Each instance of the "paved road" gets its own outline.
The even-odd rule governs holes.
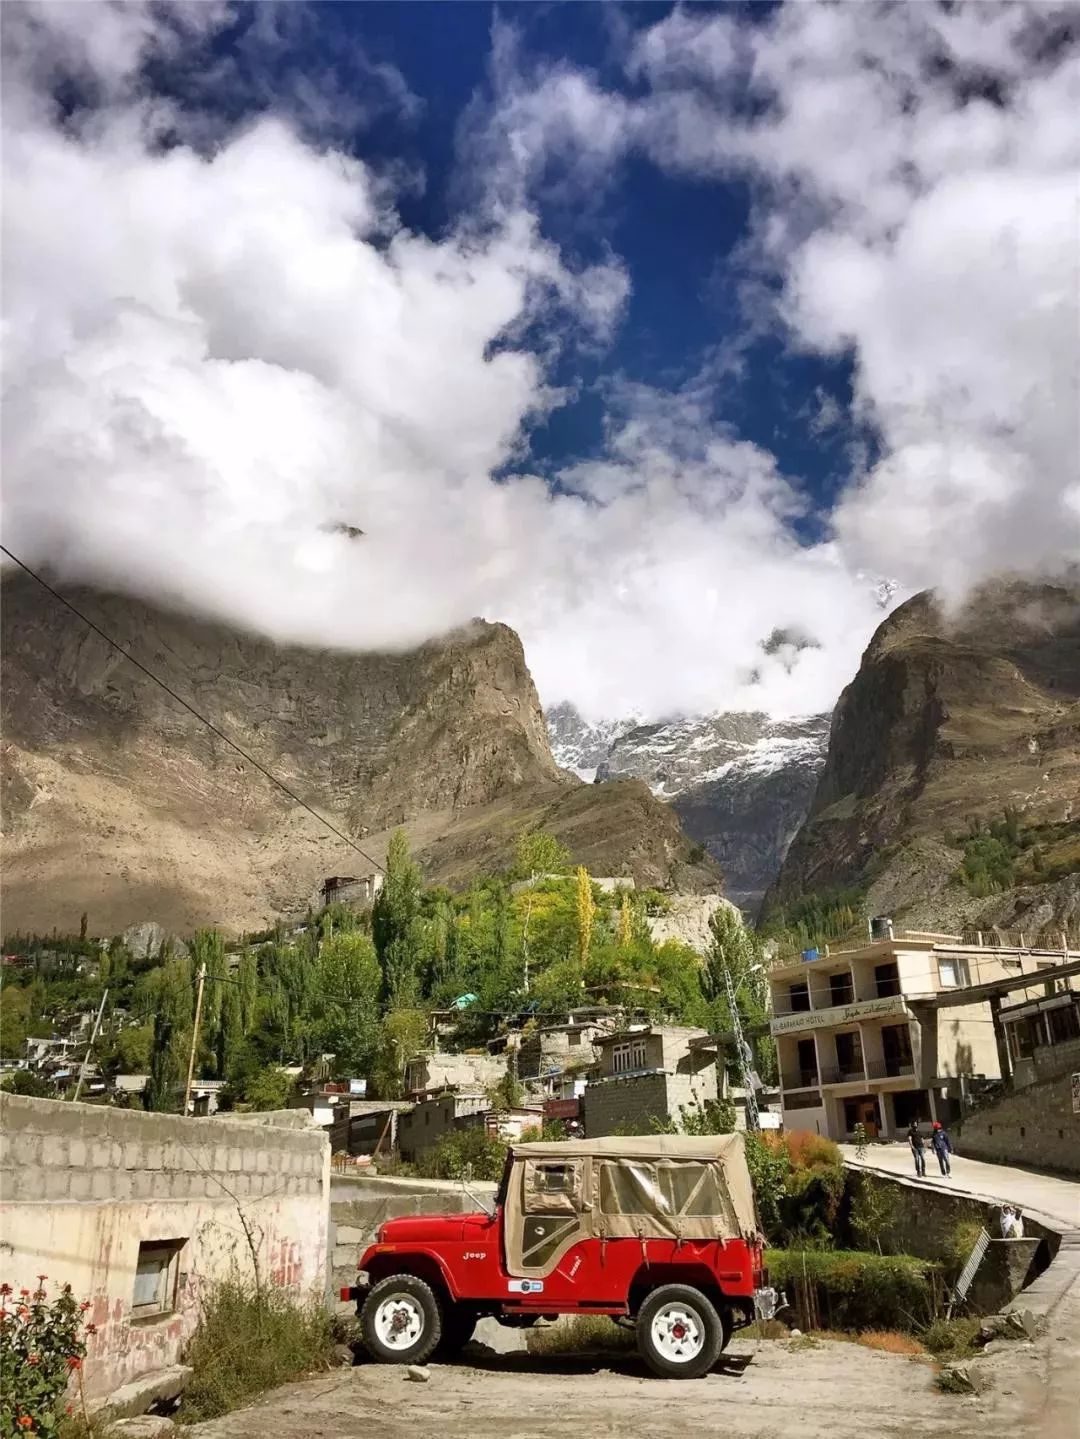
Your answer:
[[[847,1164],[908,1178],[912,1184],[926,1185],[993,1203],[1010,1202],[1052,1228],[1063,1231],[1080,1231],[1080,1183],[1019,1168],[982,1162],[956,1155],[951,1158],[951,1176],[940,1175],[936,1158],[927,1151],[927,1173],[925,1179],[916,1179],[911,1153],[906,1143],[867,1146],[865,1161],[860,1160],[853,1146],[840,1146]]]

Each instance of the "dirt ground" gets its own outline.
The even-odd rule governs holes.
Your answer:
[[[1074,1414],[1061,1426],[1048,1422],[1036,1400],[1048,1354],[1037,1345],[1008,1355],[988,1392],[975,1398],[942,1395],[933,1388],[933,1368],[926,1360],[883,1354],[840,1341],[816,1341],[814,1346],[736,1338],[716,1372],[698,1381],[663,1381],[650,1377],[635,1355],[544,1357],[522,1353],[497,1354],[473,1345],[462,1363],[430,1366],[428,1383],[411,1382],[402,1368],[362,1364],[274,1391],[251,1408],[190,1429],[192,1439],[412,1439],[425,1435],[445,1439],[548,1439],[560,1433],[583,1439],[689,1439],[700,1434],[730,1439],[892,1439],[946,1435],[953,1439],[1075,1439]],[[1019,1369],[1027,1382],[1014,1382]]]

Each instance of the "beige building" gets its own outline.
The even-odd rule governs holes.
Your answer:
[[[652,1120],[678,1119],[681,1107],[694,1108],[718,1097],[717,1042],[704,1030],[679,1026],[644,1024],[595,1039],[600,1055],[598,1066],[583,1093],[582,1108],[586,1136],[593,1138],[621,1131],[645,1133]]]
[[[411,1096],[419,1096],[436,1092],[444,1088],[486,1087],[497,1084],[507,1073],[506,1057],[481,1053],[460,1053],[435,1050],[418,1056],[406,1064],[405,1091]]]
[[[919,1001],[984,984],[1052,970],[1067,959],[1067,952],[970,945],[953,936],[905,932],[869,943],[806,953],[815,956],[770,971],[773,1014],[770,1029],[776,1041],[785,1128],[812,1131],[841,1140],[862,1123],[870,1137],[899,1137],[913,1119],[955,1119],[962,1087],[971,1081],[1001,1077],[1000,1042],[989,999],[935,1010],[919,1007]]]

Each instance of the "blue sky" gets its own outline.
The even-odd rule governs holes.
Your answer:
[[[68,580],[112,584],[295,642],[400,649],[482,616],[517,628],[545,703],[569,699],[593,717],[736,708],[803,714],[830,707],[887,606],[928,585],[953,604],[1003,569],[1044,577],[1080,564],[1080,478],[1075,431],[1079,136],[1074,122],[1080,31],[1060,5],[801,0],[768,5],[366,4],[12,0],[2,8],[4,87],[5,532],[22,555]]]

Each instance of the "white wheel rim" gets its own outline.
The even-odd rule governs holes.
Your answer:
[[[660,1308],[651,1320],[650,1333],[654,1350],[666,1360],[675,1363],[688,1363],[701,1353],[705,1340],[704,1328],[699,1315],[682,1303],[672,1303]]]
[[[399,1293],[387,1297],[378,1305],[374,1318],[374,1329],[379,1340],[386,1348],[396,1351],[404,1351],[412,1348],[422,1335],[424,1327],[424,1317],[422,1309],[417,1300],[409,1293]]]

